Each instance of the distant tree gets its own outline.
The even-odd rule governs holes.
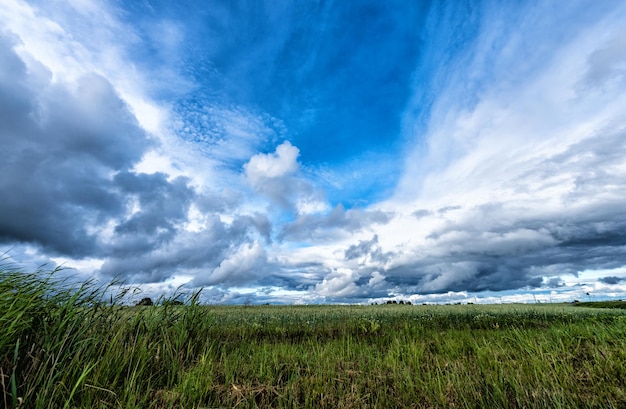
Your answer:
[[[134,305],[139,306],[151,306],[153,305],[153,301],[149,297],[145,297],[137,303]]]
[[[184,302],[180,300],[176,299],[174,300],[166,299],[161,302],[161,305],[166,306],[177,306],[184,305]]]

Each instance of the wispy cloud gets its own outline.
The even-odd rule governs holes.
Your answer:
[[[624,33],[622,25],[624,10],[585,22],[585,31],[578,30],[580,19],[569,22],[561,21],[557,29],[547,25],[553,20],[544,8],[537,6],[531,10],[538,20],[523,19],[520,26],[487,25],[458,63],[464,65],[452,69],[461,77],[453,78],[435,103],[430,121],[425,129],[426,141],[407,157],[407,167],[391,205],[414,218],[398,218],[395,226],[379,234],[381,239],[396,231],[397,240],[389,241],[388,247],[403,255],[386,274],[391,281],[414,283],[413,291],[421,292],[498,290],[531,287],[542,283],[541,277],[571,274],[590,268],[614,268],[623,265],[622,255],[624,214],[622,207],[626,180],[621,158],[625,152],[623,120],[624,93],[617,89],[598,91],[597,84],[588,81],[599,53],[617,48]],[[620,81],[624,75],[612,58],[607,58],[606,81]],[[504,16],[486,14],[483,24],[490,18],[503,22]],[[454,212],[442,214],[436,208],[454,206]],[[405,221],[414,227],[414,237],[410,237]],[[488,82],[473,72],[490,75]],[[543,45],[531,48],[533,41]],[[493,64],[488,70],[483,64]],[[489,32],[495,26],[498,32]]]

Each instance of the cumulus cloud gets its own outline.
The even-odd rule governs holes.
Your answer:
[[[102,278],[121,277],[131,282],[146,283],[162,282],[178,275],[194,275],[205,269],[217,271],[212,283],[242,283],[249,268],[232,269],[233,263],[252,259],[265,251],[254,240],[260,236],[271,242],[271,223],[266,216],[258,213],[232,216],[228,222],[220,221],[219,213],[235,209],[240,198],[232,192],[201,192],[191,185],[191,180],[182,176],[175,177],[159,172],[147,174],[136,171],[135,167],[146,153],[158,144],[138,123],[134,115],[109,81],[98,74],[87,74],[73,82],[57,82],[42,66],[31,62],[27,63],[13,50],[19,38],[1,35],[0,52],[4,60],[0,67],[0,142],[7,159],[0,164],[0,189],[7,194],[0,204],[0,242],[13,246],[17,243],[33,246],[48,257],[68,257],[76,260],[94,258],[101,260],[94,271]],[[187,231],[192,208],[200,212],[197,231]],[[239,253],[247,256],[242,259],[237,258]]]
[[[122,219],[114,228],[114,234],[111,240],[110,249],[112,255],[140,253],[152,250],[172,240],[188,217],[189,208],[196,194],[188,185],[188,180],[182,176],[169,181],[164,173],[146,174],[140,174],[128,172],[120,172],[113,179],[125,198],[128,216]]]
[[[269,199],[272,204],[280,206],[283,210],[287,210],[296,213],[307,213],[316,212],[327,208],[323,192],[316,188],[299,173],[299,164],[297,160],[300,150],[288,141],[284,141],[281,145],[277,146],[275,152],[266,154],[262,153],[252,156],[248,162],[244,164],[244,171],[247,181],[252,188]]]
[[[384,253],[379,243],[378,235],[375,234],[370,240],[363,240],[356,244],[349,246],[345,253],[345,260],[359,260],[363,263],[370,262],[383,264],[394,256],[391,252]]]
[[[357,273],[348,269],[341,269],[333,272],[329,274],[319,283],[315,285],[315,292],[323,296],[328,296],[334,298],[352,298],[359,290],[359,289],[355,282],[359,277]]]
[[[94,74],[83,77],[71,84],[51,82],[49,74],[41,77],[41,69],[34,73],[14,51],[15,42],[4,35],[0,37],[0,52],[3,56],[3,62],[0,66],[0,111],[3,116],[0,126],[0,142],[7,159],[0,164],[0,189],[7,194],[0,204],[0,240],[37,244],[54,253],[83,257],[96,251],[97,238],[93,231],[104,227],[108,220],[122,216],[124,212],[124,200],[112,175],[118,172],[128,171],[153,143],[106,79]]]
[[[245,283],[261,277],[266,271],[267,256],[266,252],[258,242],[244,244],[231,255],[223,260],[220,265],[207,275],[202,274],[198,274],[192,283],[199,286],[220,284],[226,282],[231,285],[235,285]]]
[[[298,148],[294,147],[288,140],[277,147],[275,153],[263,154],[258,154],[254,156],[243,166],[247,177],[252,186],[257,190],[262,191],[268,190],[268,184],[274,181],[293,175],[298,169],[297,158],[299,154]]]

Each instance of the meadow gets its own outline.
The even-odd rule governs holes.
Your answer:
[[[543,304],[525,305],[224,306],[201,305],[195,293],[181,306],[162,299],[160,305],[133,307],[123,305],[126,289],[112,295],[109,290],[89,282],[77,287],[57,278],[55,274],[25,273],[6,268],[0,272],[0,404],[7,408],[452,408],[556,408],[626,408],[626,312],[618,302],[610,308],[590,308],[596,305]]]

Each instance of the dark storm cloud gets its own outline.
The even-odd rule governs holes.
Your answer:
[[[0,139],[3,157],[0,167],[0,243],[11,245],[18,243],[34,245],[48,256],[67,256],[79,259],[87,257],[105,259],[97,274],[104,278],[119,277],[130,283],[160,282],[178,274],[195,274],[200,282],[214,284],[235,284],[254,279],[244,270],[233,268],[231,264],[240,261],[252,271],[265,263],[265,252],[253,241],[259,236],[270,242],[271,224],[265,215],[234,216],[230,224],[222,222],[216,213],[235,208],[240,198],[233,192],[198,194],[184,177],[172,178],[163,173],[146,174],[133,171],[134,167],[154,144],[106,78],[94,74],[86,75],[74,83],[52,82],[50,73],[35,63],[27,66],[13,50],[15,41],[5,35],[0,37]],[[184,230],[192,204],[200,211],[206,228],[198,232]]]
[[[0,165],[0,189],[3,193],[3,199],[0,203],[0,241],[5,243],[16,242],[37,244],[51,253],[78,257],[89,256],[98,252],[97,238],[89,228],[101,226],[112,218],[121,216],[125,210],[123,198],[110,176],[114,172],[127,170],[139,161],[151,142],[127,107],[107,80],[97,75],[87,75],[71,86],[50,81],[50,74],[40,67],[30,70],[12,49],[15,43],[5,35],[0,37],[0,53],[2,60],[0,67],[0,142],[4,158]]]
[[[599,281],[605,284],[614,285],[621,283],[621,282],[626,281],[626,278],[614,276],[607,276],[599,279]]]
[[[221,260],[227,257],[234,246],[246,241],[246,235],[237,229],[232,229],[227,225],[221,222],[217,216],[212,216],[207,222],[207,228],[199,232],[179,231],[168,241],[153,247],[130,253],[119,251],[108,259],[100,269],[100,274],[110,277],[118,276],[125,277],[134,282],[160,282],[172,277],[178,273],[205,271],[209,272],[218,267]]]
[[[394,257],[393,252],[383,252],[379,242],[378,235],[374,235],[371,240],[361,241],[358,244],[352,245],[345,251],[345,260],[366,259],[383,264]]]
[[[378,242],[378,236],[374,235],[373,239],[366,241],[360,241],[358,244],[350,246],[345,252],[345,259],[350,260],[365,256],[371,253],[373,249],[380,248],[377,246]]]
[[[231,228],[237,230],[244,232],[249,232],[250,228],[256,230],[264,239],[267,244],[271,244],[272,223],[266,215],[257,212],[251,215],[243,215],[236,218],[233,222]]]
[[[560,278],[556,277],[554,278],[548,279],[547,281],[543,283],[545,287],[551,288],[555,288],[562,287],[566,284]]]
[[[303,215],[293,222],[286,225],[278,236],[282,239],[297,240],[320,239],[333,237],[337,235],[339,231],[343,231],[353,233],[372,225],[387,223],[392,217],[392,213],[383,211],[373,210],[351,209],[345,210],[342,204],[338,204],[330,213],[322,215],[318,214],[313,214]]]
[[[508,212],[503,206],[490,205],[478,207],[466,217],[467,222],[456,222],[430,235],[431,246],[428,255],[408,255],[409,262],[400,263],[391,261],[394,266],[383,272],[390,283],[405,287],[419,293],[429,293],[453,291],[497,291],[539,287],[545,285],[553,288],[561,283],[557,277],[568,274],[576,275],[580,271],[591,269],[608,269],[622,267],[626,261],[626,224],[618,212],[610,218],[611,212],[601,213],[607,218],[599,223],[594,213],[553,215],[544,219],[528,218],[495,226],[491,224],[494,219],[502,220]],[[575,225],[570,220],[577,220]]]
[[[187,214],[190,205],[195,196],[195,192],[188,186],[188,180],[180,176],[171,181],[167,181],[167,175],[161,173],[149,174],[138,174],[130,172],[121,172],[115,176],[114,181],[128,202],[136,198],[139,210],[117,225],[114,230],[115,234],[113,248],[113,255],[128,254],[135,252],[143,252],[154,249],[166,242],[170,241],[177,234],[180,224],[187,219]]]

